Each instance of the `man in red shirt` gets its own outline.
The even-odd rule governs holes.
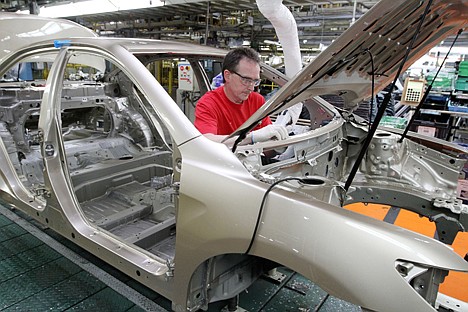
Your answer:
[[[250,48],[241,47],[230,51],[224,59],[222,71],[224,85],[203,95],[197,103],[195,110],[195,125],[198,130],[207,137],[217,142],[222,142],[228,135],[232,133],[240,126],[260,107],[264,104],[265,100],[259,93],[253,91],[260,83],[260,59],[257,52]],[[288,132],[284,126],[277,125],[273,125],[269,117],[265,117],[261,123],[252,130],[240,144],[249,144],[274,139],[281,140],[288,137]],[[234,142],[235,137],[223,143],[230,145]]]

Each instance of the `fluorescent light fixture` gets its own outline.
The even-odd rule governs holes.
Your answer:
[[[267,44],[272,44],[274,45],[281,46],[281,44],[279,42],[270,40],[264,40],[264,43]]]
[[[126,0],[90,0],[80,2],[54,6],[44,7],[40,7],[39,16],[50,17],[67,17],[101,13],[112,12],[135,9],[144,8],[163,6],[165,4],[156,0],[134,0],[130,1]],[[20,13],[29,13],[27,11]]]
[[[297,23],[297,27],[317,27],[321,26],[321,22],[305,22],[301,23]]]
[[[299,28],[308,27],[317,27],[321,26],[321,22],[305,22],[301,23],[297,23],[297,27]],[[264,24],[266,25],[262,25],[262,29],[272,29],[274,28],[272,24]]]
[[[201,2],[201,0],[158,0],[161,2],[166,4],[164,5],[176,5],[181,4],[192,3]]]

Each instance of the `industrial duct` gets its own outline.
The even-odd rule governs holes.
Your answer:
[[[292,14],[286,6],[282,4],[282,0],[256,0],[256,2],[260,12],[271,22],[276,32],[278,38],[283,49],[285,69],[285,73],[288,78],[291,78],[299,72],[302,68],[301,56],[296,22]],[[302,109],[302,104],[298,104],[291,107],[286,111],[281,113],[275,123],[279,123],[285,125],[296,123]]]

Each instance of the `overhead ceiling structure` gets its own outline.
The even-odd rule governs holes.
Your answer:
[[[170,39],[188,40],[223,47],[238,45],[246,41],[253,46],[267,46],[272,49],[280,48],[275,32],[270,22],[259,12],[255,0],[214,0],[210,1],[178,0],[148,0],[148,3],[160,5],[151,7],[129,10],[122,10],[83,15],[65,15],[61,17],[73,20],[94,30],[102,36],[119,36],[145,38]],[[378,0],[337,1],[299,0],[284,0],[283,4],[290,8],[297,22],[300,42],[303,49],[313,49],[318,51],[320,47],[328,45],[350,26],[353,21],[358,18],[373,6]],[[24,0],[0,0],[0,8],[7,11],[29,10],[31,6],[30,1]],[[36,0],[37,8],[49,7],[71,2],[75,3],[80,1],[46,0]]]
[[[103,12],[83,15],[76,10],[71,14],[64,11],[61,17],[75,21],[92,29],[102,36],[109,36],[184,40],[221,47],[237,46],[246,43],[256,48],[272,51],[281,50],[281,46],[270,22],[259,12],[255,0],[214,0],[210,1],[190,0],[140,0],[148,2],[148,7],[130,10],[118,9],[111,12]],[[283,0],[283,4],[290,9],[297,23],[301,49],[303,53],[316,54],[338,37],[357,19],[380,0]],[[0,0],[0,9],[7,11],[29,10],[38,13],[45,8],[66,4],[83,3],[87,0]],[[468,35],[465,31],[461,36],[459,45],[468,46]],[[118,0],[103,0],[115,5]]]

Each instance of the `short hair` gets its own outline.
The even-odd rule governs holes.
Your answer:
[[[237,71],[237,67],[240,61],[245,58],[258,64],[260,64],[261,60],[258,52],[251,48],[245,47],[240,47],[234,49],[227,53],[224,59],[222,68],[223,82],[225,82],[224,75],[224,70]]]

